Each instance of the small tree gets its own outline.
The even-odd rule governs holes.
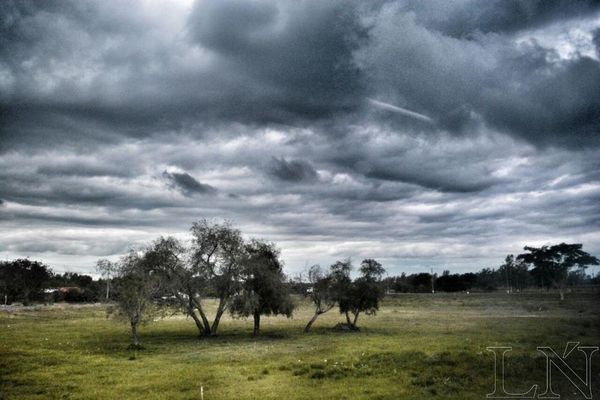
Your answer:
[[[235,296],[230,308],[232,314],[244,317],[253,316],[254,322],[253,336],[256,336],[260,331],[260,315],[284,315],[291,318],[294,306],[287,287],[285,276],[283,272],[282,263],[279,258],[280,253],[274,244],[258,240],[253,240],[245,246],[246,255],[243,266],[241,291]]]
[[[308,295],[312,301],[315,307],[315,313],[304,329],[304,332],[308,333],[312,325],[317,319],[321,315],[329,311],[335,307],[336,303],[336,298],[333,286],[333,280],[331,274],[325,274],[319,265],[314,265],[309,269],[308,278],[311,285],[310,291]]]
[[[559,243],[561,244],[550,246],[543,246],[539,248],[527,246],[523,249],[529,252],[521,254],[516,258],[533,266],[532,274],[536,277],[541,284],[547,288],[553,287],[558,288],[561,300],[564,300],[564,289],[567,279],[569,271],[576,267],[585,268],[589,265],[596,265],[600,264],[600,260],[593,256],[582,250],[582,244],[573,244]]]
[[[131,332],[131,341],[130,348],[136,349],[140,349],[141,346],[138,335],[138,329],[139,325],[152,320],[158,310],[153,301],[153,297],[159,290],[159,282],[156,276],[149,267],[146,258],[137,252],[132,250],[126,255],[122,257],[118,265],[115,291],[116,297],[116,309],[112,311],[119,317],[123,318],[130,324]]]
[[[114,263],[106,259],[99,259],[96,264],[96,270],[103,278],[106,282],[106,301],[108,301],[110,297],[110,282],[113,276],[116,271],[117,267]]]
[[[350,274],[352,270],[352,266],[351,261],[348,259],[343,261],[338,261],[330,266],[331,289],[333,297],[337,303],[341,314],[345,314],[348,327],[352,326],[351,320],[349,314],[350,307],[353,295],[352,290],[352,285],[353,283]]]
[[[362,261],[360,269],[361,276],[354,281],[348,288],[348,292],[344,299],[340,305],[340,311],[345,312],[347,323],[351,329],[357,329],[357,323],[360,313],[363,312],[368,315],[375,315],[379,308],[379,303],[384,294],[380,283],[385,270],[380,263],[372,259],[366,259]],[[351,321],[349,314],[354,315]]]

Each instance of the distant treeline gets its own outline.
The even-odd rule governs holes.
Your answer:
[[[441,275],[426,273],[402,274],[398,276],[388,277],[383,280],[387,293],[420,293],[433,292],[489,291],[504,290],[515,292],[530,288],[546,288],[545,280],[539,274],[523,269],[508,270],[503,266],[497,269],[485,268],[475,273],[452,274],[446,269]],[[567,288],[586,285],[600,285],[600,272],[594,276],[585,274],[584,270],[569,271],[566,283]]]
[[[51,268],[39,261],[24,259],[17,259],[10,261],[0,261],[0,304],[19,302],[26,304],[33,302],[93,302],[106,301],[106,279],[94,279],[91,275],[68,272],[61,274],[52,272]],[[497,268],[484,268],[474,273],[453,274],[447,269],[440,275],[423,272],[410,274],[403,273],[399,276],[385,277],[380,283],[385,293],[416,293],[507,290],[516,292],[526,289],[552,287],[547,284],[544,276],[524,266],[517,266],[506,263]],[[600,272],[593,276],[585,273],[585,269],[577,269],[567,272],[566,287],[573,287],[591,285],[600,285]],[[313,285],[302,277],[296,277],[287,281],[290,292],[297,295],[308,295]],[[109,293],[108,300],[114,300],[115,293]]]
[[[55,273],[46,265],[40,261],[25,259],[18,259],[10,261],[0,261],[0,304],[18,302],[28,305],[31,302],[96,302],[102,299],[105,289],[106,281],[102,279],[95,279],[90,275],[67,272],[61,274]]]

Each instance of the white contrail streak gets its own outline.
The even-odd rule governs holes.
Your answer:
[[[429,123],[434,123],[433,119],[425,115],[406,109],[390,104],[373,99],[367,98],[368,102],[372,105],[379,108],[397,113],[413,118]]]

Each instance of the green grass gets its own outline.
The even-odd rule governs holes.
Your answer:
[[[9,399],[200,399],[200,387],[204,388],[204,399],[420,399],[427,398],[460,399],[483,399],[493,386],[493,356],[485,347],[505,345],[513,346],[507,369],[507,388],[514,391],[524,390],[534,383],[543,384],[545,359],[535,348],[546,344],[561,353],[567,341],[577,341],[587,345],[600,345],[600,314],[598,293],[571,293],[562,304],[555,293],[510,294],[443,294],[401,295],[386,299],[377,317],[360,317],[361,332],[336,332],[330,328],[343,319],[334,310],[317,320],[310,335],[301,332],[313,310],[303,300],[293,319],[263,318],[262,337],[251,338],[252,320],[224,319],[218,338],[199,339],[192,321],[180,315],[141,327],[141,338],[146,350],[135,353],[127,350],[128,333],[126,324],[108,320],[102,306],[75,307],[58,305],[34,310],[0,311],[0,398]],[[556,385],[564,399],[581,397],[569,383],[558,378]],[[596,352],[592,379],[594,394],[600,395],[599,356]],[[573,354],[574,363],[582,365],[579,354]]]

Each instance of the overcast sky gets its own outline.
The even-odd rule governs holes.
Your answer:
[[[585,250],[600,257],[600,4],[596,1],[439,0],[357,1],[245,1],[218,0],[158,2],[159,1],[1,1],[0,6],[0,258],[29,257],[47,262],[55,271],[91,272],[98,257],[114,258],[161,235],[174,234],[184,239],[192,222],[201,218],[229,219],[247,235],[273,240],[281,247],[288,274],[294,275],[312,263],[331,264],[337,259],[373,257],[381,261],[391,274],[430,270],[466,271],[498,266],[507,253],[519,253],[525,245],[543,245],[562,241],[583,243]]]

